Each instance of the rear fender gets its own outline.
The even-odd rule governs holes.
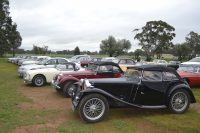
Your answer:
[[[178,84],[180,85],[175,85],[171,87],[168,91],[167,95],[167,99],[169,99],[173,92],[177,90],[177,89],[181,89],[181,88],[185,90],[189,93],[191,99],[191,103],[195,103],[196,101],[196,100],[191,90],[191,89],[188,85],[184,84]]]

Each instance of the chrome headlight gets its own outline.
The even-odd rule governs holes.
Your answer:
[[[30,78],[30,74],[26,73],[23,74],[25,75],[23,75],[25,80],[29,80]]]
[[[80,79],[79,81],[79,85],[82,86],[83,86],[83,83],[84,79]]]
[[[89,87],[93,87],[90,83],[88,79],[85,79],[83,82],[83,89],[87,89]]]

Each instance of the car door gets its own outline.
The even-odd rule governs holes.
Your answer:
[[[165,87],[162,81],[162,72],[156,71],[143,71],[142,76],[141,84],[140,85],[137,92],[134,103],[142,105],[150,106],[153,105],[163,105],[164,103],[165,94],[164,96],[165,91]]]

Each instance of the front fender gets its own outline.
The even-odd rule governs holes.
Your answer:
[[[92,88],[88,89],[82,90],[80,95],[80,97],[81,95],[80,100],[85,96],[89,94],[96,93],[101,94],[106,97],[109,98],[110,98],[117,101],[127,105],[130,106],[138,107],[141,108],[141,106],[136,104],[134,104],[124,101],[119,98],[118,98],[107,92],[103,90],[96,88]]]
[[[186,90],[189,94],[191,99],[191,103],[195,103],[196,101],[196,100],[191,90],[191,89],[188,85],[184,84],[178,84],[180,85],[175,85],[171,87],[168,91],[167,96],[167,98],[170,98],[171,94],[176,90],[182,88]]]
[[[63,85],[65,83],[69,81],[79,81],[79,79],[72,76],[66,76],[60,80],[59,83],[59,84]]]

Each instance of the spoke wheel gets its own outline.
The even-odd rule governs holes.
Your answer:
[[[188,108],[190,104],[190,98],[188,92],[184,90],[177,90],[179,91],[175,91],[172,95],[170,99],[170,103],[169,107],[172,112],[177,113],[184,113]]]
[[[82,119],[86,121],[87,122],[94,123],[92,122],[97,122],[103,119],[107,112],[108,112],[109,108],[107,100],[104,96],[97,94],[92,94],[85,96],[81,101],[81,102],[79,106],[79,113]]]

